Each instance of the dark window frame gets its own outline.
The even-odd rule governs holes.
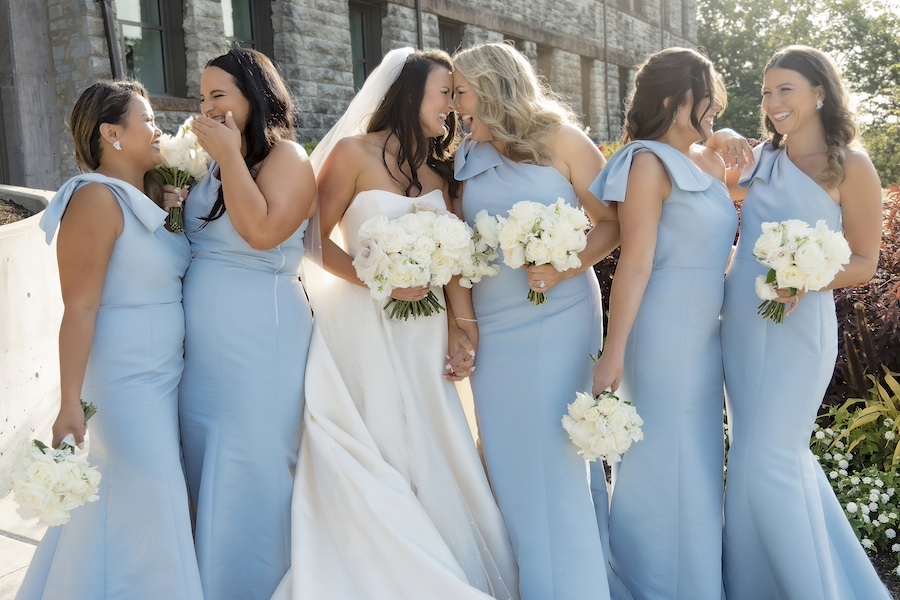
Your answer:
[[[458,22],[445,19],[438,17],[439,47],[452,56],[457,51],[462,47],[463,24]]]
[[[250,0],[251,6],[250,16],[251,14],[252,40],[233,36],[225,38],[231,47],[236,46],[255,49],[273,59],[274,49],[274,34],[272,20],[271,0]]]
[[[363,53],[363,59],[359,62],[351,57],[351,66],[355,67],[356,63],[362,62],[365,80],[380,63],[383,57],[381,44],[382,38],[382,6],[378,4],[353,0],[348,3],[348,27],[349,25],[349,12],[361,12],[363,29],[362,35]],[[355,87],[357,82],[353,81]]]
[[[162,46],[165,93],[154,92],[154,95],[163,95],[179,97],[185,97],[187,93],[186,78],[186,64],[183,25],[184,13],[183,0],[158,0],[160,12],[160,25],[137,21],[129,21],[117,17],[119,29],[119,43],[122,49],[123,61],[125,54],[125,42],[121,26],[126,25],[162,32]],[[124,73],[126,65],[122,65]]]

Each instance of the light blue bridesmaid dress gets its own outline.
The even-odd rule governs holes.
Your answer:
[[[666,168],[673,189],[662,205],[652,271],[626,345],[623,379],[617,395],[633,404],[644,421],[644,440],[632,446],[613,470],[613,487],[609,526],[610,563],[635,599],[718,600],[721,596],[721,550],[724,452],[723,427],[723,375],[718,317],[722,302],[724,273],[737,224],[737,215],[725,185],[697,167],[688,157],[665,143],[641,140],[629,143],[615,154],[590,189],[600,200],[623,202],[634,155],[652,151]]]
[[[809,448],[813,424],[833,372],[837,354],[837,324],[832,291],[808,292],[781,325],[758,316],[754,280],[767,271],[751,254],[764,222],[800,219],[812,225],[824,219],[831,230],[842,231],[841,209],[826,191],[793,164],[784,150],[776,150],[768,143],[755,149],[756,167],[740,181],[750,189],[743,203],[741,234],[726,280],[722,322],[722,338],[731,439],[725,507],[725,584],[728,600],[760,599],[872,600],[890,598],[849,524],[823,472]]]
[[[193,547],[186,489],[180,456],[176,391],[183,367],[184,322],[181,279],[189,263],[189,247],[184,235],[171,233],[162,227],[167,213],[132,185],[93,172],[77,176],[63,185],[45,211],[40,224],[50,244],[73,194],[84,185],[100,182],[115,195],[123,213],[124,229],[116,241],[105,276],[81,398],[96,405],[98,411],[89,424],[89,462],[100,470],[99,500],[74,509],[68,524],[49,528],[34,555],[17,597],[21,600],[79,598],[114,600],[203,599]]]
[[[216,600],[270,598],[290,565],[290,505],[304,402],[303,383],[312,327],[310,310],[298,277],[305,223],[283,243],[270,250],[253,250],[234,229],[228,214],[206,224],[201,218],[209,214],[221,184],[213,164],[208,175],[193,188],[184,208],[185,229],[194,255],[183,285],[186,327],[185,370],[179,394],[182,438],[190,491],[196,514],[195,543],[205,595]]]
[[[479,431],[490,482],[508,530],[520,571],[520,592],[523,600],[597,600],[608,598],[607,565],[597,524],[605,528],[608,502],[602,470],[593,485],[598,508],[595,515],[585,464],[560,424],[577,391],[591,390],[591,353],[596,353],[602,340],[602,318],[599,287],[592,270],[566,280],[548,292],[546,303],[534,307],[528,300],[527,271],[500,265],[500,274],[475,284],[472,295],[480,336],[475,372],[471,378]],[[455,177],[464,183],[462,203],[465,218],[471,225],[477,213],[485,208],[492,215],[505,215],[514,204],[525,199],[552,205],[559,197],[576,207],[579,203],[572,185],[560,172],[551,167],[514,162],[501,155],[491,144],[465,139],[456,154]]]

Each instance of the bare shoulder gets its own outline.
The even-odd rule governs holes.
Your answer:
[[[877,173],[871,160],[867,153],[861,148],[850,147],[845,150],[845,159],[844,163],[845,175],[845,179],[848,177],[859,176],[863,177],[870,176],[875,176],[877,179]]]
[[[284,161],[293,162],[304,162],[308,160],[308,156],[303,146],[296,142],[289,140],[281,140],[271,149],[267,161],[271,159],[275,162],[280,162]]]
[[[118,203],[113,193],[107,186],[100,183],[93,182],[80,187],[72,196],[67,208],[67,212],[74,210],[101,210],[120,209]]]
[[[559,151],[565,153],[569,153],[589,147],[594,145],[590,139],[578,126],[571,124],[565,124],[556,128],[552,133],[552,145],[555,151]]]
[[[650,177],[668,180],[668,174],[662,161],[654,152],[638,152],[633,156],[632,161],[631,174],[639,173],[643,177]]]

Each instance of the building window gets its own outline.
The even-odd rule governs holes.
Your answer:
[[[439,19],[438,21],[440,44],[441,49],[452,55],[461,48],[462,32],[462,25],[458,23],[443,20]]]
[[[643,10],[643,0],[618,0],[618,5],[619,9],[636,14],[641,14]]]
[[[186,92],[185,77],[185,56],[182,23],[183,17],[182,0],[116,0],[116,12],[121,30],[124,66],[128,75],[140,81],[151,93],[184,96]]]
[[[360,89],[368,76],[381,61],[381,8],[377,5],[354,2],[350,2],[349,7],[349,14],[352,60],[353,76],[356,90]]]
[[[271,0],[222,0],[222,7],[224,20],[225,36],[232,46],[256,49],[272,57],[273,49],[273,38],[271,8]]]
[[[537,74],[545,79],[549,83],[551,83],[553,76],[552,70],[553,64],[553,49],[550,47],[542,45],[537,45],[536,52]]]

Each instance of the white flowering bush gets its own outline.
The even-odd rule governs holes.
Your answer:
[[[814,428],[811,443],[811,448],[823,469],[850,523],[864,548],[872,555],[889,553],[893,554],[900,570],[900,501],[900,475],[893,469],[884,470],[880,464],[861,464],[867,462],[861,455],[849,450],[846,442],[841,439],[841,431],[830,426],[823,428],[817,424]],[[885,428],[892,428],[894,424],[889,418]],[[834,425],[833,420],[826,414],[828,425]]]
[[[155,170],[161,174],[167,183],[179,189],[184,187],[194,181],[198,181],[204,177],[208,170],[209,156],[200,145],[196,136],[191,129],[192,118],[188,118],[179,128],[178,132],[173,136],[162,134],[160,141],[160,150],[164,162]],[[184,232],[183,217],[183,208],[173,206],[170,210],[166,225],[170,231],[179,232]]]
[[[70,518],[70,511],[88,502],[96,501],[101,477],[96,468],[89,465],[84,455],[75,455],[73,447],[64,442],[56,449],[50,448],[39,440],[22,439],[11,455],[11,464],[0,472],[0,499],[11,492],[18,507],[17,512],[24,519],[37,518],[42,525],[55,526],[67,523]],[[82,402],[82,407],[85,412],[85,422],[96,412],[95,408]]]
[[[783,323],[785,304],[774,301],[778,296],[775,288],[790,289],[793,295],[800,290],[818,291],[827,285],[849,260],[851,253],[848,243],[841,233],[829,230],[824,220],[818,221],[814,229],[801,220],[787,220],[780,222],[764,222],[761,227],[762,231],[753,248],[753,253],[758,262],[769,268],[768,274],[757,277],[755,284],[756,294],[763,300],[758,309],[759,314],[778,323]]]
[[[590,222],[582,210],[569,205],[560,197],[554,204],[547,205],[536,202],[519,201],[510,208],[506,217],[499,217],[499,243],[502,250],[504,263],[515,270],[526,265],[537,265],[550,264],[560,272],[582,266],[578,255],[586,246],[586,231],[590,226]],[[542,304],[546,299],[545,293],[529,290],[528,299],[535,305]]]
[[[579,453],[588,461],[603,460],[610,464],[617,463],[633,443],[643,439],[642,425],[643,421],[631,404],[622,400],[610,392],[604,392],[595,397],[583,392],[577,392],[575,401],[568,405],[568,413],[562,417],[562,425],[577,448]]]
[[[381,214],[369,219],[359,228],[357,250],[353,262],[357,275],[368,287],[372,296],[380,300],[388,298],[395,289],[425,286],[445,286],[455,275],[461,275],[461,284],[469,287],[485,276],[496,274],[497,270],[491,264],[490,242],[495,238],[495,227],[487,220],[475,224],[478,233],[449,211],[438,211],[426,204],[417,204],[414,211],[393,220]],[[416,301],[389,300],[385,306],[392,318],[403,318],[429,316],[444,309],[430,289],[426,298]]]

